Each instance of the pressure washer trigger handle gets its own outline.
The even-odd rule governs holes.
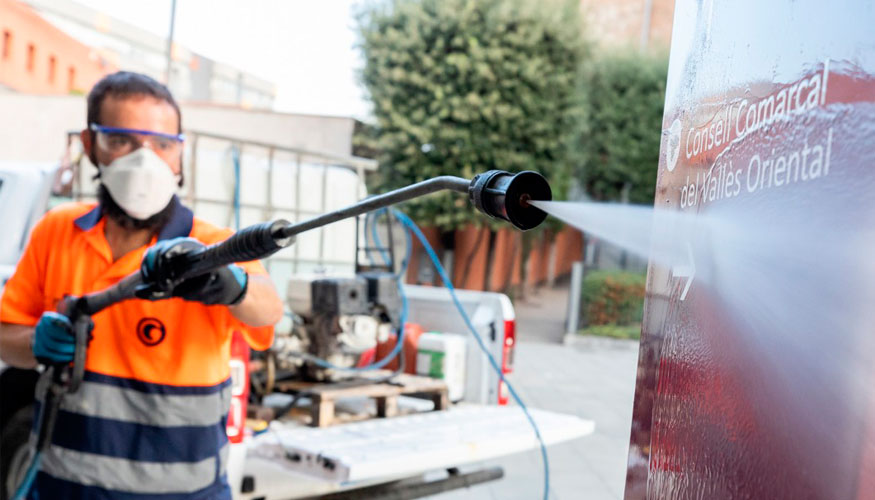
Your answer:
[[[91,339],[91,334],[93,327],[93,322],[90,316],[83,314],[76,318],[74,325],[74,329],[76,341],[75,346],[73,363],[70,369],[70,377],[67,384],[67,393],[70,394],[77,392],[83,380],[84,376],[88,345]]]
[[[53,381],[64,385],[67,393],[75,393],[81,385],[84,376],[88,345],[91,339],[91,333],[93,329],[93,322],[90,316],[82,311],[80,307],[80,297],[67,296],[58,304],[57,311],[69,317],[73,324],[75,339],[74,355],[72,364],[55,367]]]

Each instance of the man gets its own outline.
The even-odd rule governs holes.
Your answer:
[[[50,446],[44,454],[30,499],[230,499],[224,468],[227,449],[224,424],[230,401],[229,361],[231,332],[240,330],[253,348],[265,350],[272,342],[273,326],[282,316],[282,304],[262,266],[257,262],[231,266],[178,284],[167,301],[145,292],[143,298],[119,303],[95,315],[86,364],[85,382],[77,393],[64,398]],[[188,252],[227,238],[231,233],[196,218],[173,194],[182,183],[182,139],[180,109],[167,88],[147,76],[121,71],[101,79],[88,96],[88,127],[80,133],[84,149],[99,171],[99,204],[73,203],[54,208],[36,225],[14,275],[7,283],[0,307],[0,354],[5,362],[18,367],[34,367],[38,362],[60,364],[72,361],[74,335],[69,319],[55,312],[57,305],[66,295],[77,296],[104,289],[132,272],[162,274],[170,255]],[[41,381],[36,394],[45,389],[46,381]]]

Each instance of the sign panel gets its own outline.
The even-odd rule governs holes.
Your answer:
[[[875,387],[875,344],[875,107],[875,5],[863,0],[837,2],[677,0],[675,14],[655,207],[696,222],[679,231],[656,218],[655,237],[673,240],[680,253],[671,264],[652,262],[649,270],[625,498],[794,498],[852,499],[875,498]]]

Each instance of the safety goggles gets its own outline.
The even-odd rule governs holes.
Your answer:
[[[95,133],[97,146],[103,150],[119,156],[132,152],[141,147],[147,146],[160,155],[168,157],[181,154],[184,141],[184,134],[169,134],[151,131],[103,126],[92,123],[88,128]]]

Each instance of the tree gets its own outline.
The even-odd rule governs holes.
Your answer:
[[[576,150],[581,155],[573,174],[582,188],[595,200],[622,200],[624,190],[628,190],[628,202],[652,204],[654,199],[667,72],[667,58],[635,53],[606,55],[585,68],[581,89],[586,114],[582,121]]]
[[[560,0],[530,2],[499,0],[395,0],[372,5],[359,15],[360,45],[366,62],[361,77],[372,101],[375,127],[369,134],[358,137],[358,144],[376,150],[380,166],[374,185],[377,190],[393,189],[440,175],[456,175],[468,178],[483,170],[498,169],[513,171],[536,170],[548,177],[556,197],[563,197],[571,171],[569,153],[579,109],[576,97],[580,64],[588,52],[581,40],[577,2]],[[459,195],[445,194],[418,199],[404,207],[414,219],[449,231],[473,220],[470,204]]]

